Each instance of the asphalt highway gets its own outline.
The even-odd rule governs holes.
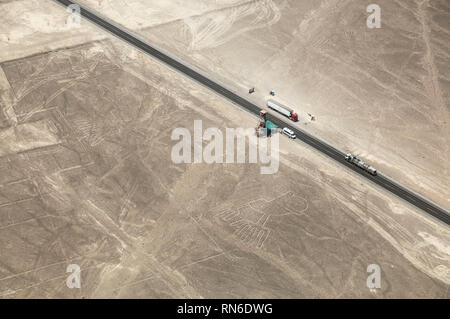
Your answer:
[[[345,154],[328,144],[302,130],[290,125],[290,119],[283,120],[268,113],[268,119],[278,126],[291,128],[295,133],[298,139],[343,165],[406,201],[446,224],[450,226],[450,213],[434,204],[418,194],[396,183],[387,177],[379,173],[377,176],[373,176],[361,169],[347,162],[344,158]],[[180,62],[164,53],[112,22],[87,8],[80,6],[80,12],[83,17],[89,20],[125,41],[200,83],[254,114],[259,115],[261,108],[242,97]],[[74,1],[66,0],[54,0],[67,7],[72,4],[78,4]]]

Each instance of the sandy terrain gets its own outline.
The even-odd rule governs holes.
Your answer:
[[[98,32],[97,28],[87,23],[83,23],[81,28],[74,27],[67,24],[68,14],[61,13],[62,6],[53,1],[27,0],[8,0],[4,1],[0,1],[0,14],[2,25],[0,32],[0,61],[4,61],[16,59],[32,55],[36,53],[54,50],[79,44],[98,39],[105,38],[106,34],[102,32]]]
[[[281,165],[277,175],[260,175],[258,164],[173,164],[170,157],[172,147],[171,132],[176,127],[192,128],[194,120],[202,119],[205,127],[254,127],[257,119],[201,86],[114,38],[105,38],[101,31],[84,25],[79,31],[85,35],[85,45],[77,41],[61,44],[59,39],[70,38],[71,30],[62,31],[52,25],[65,15],[62,7],[49,24],[55,32],[45,35],[41,49],[37,37],[32,46],[12,48],[19,54],[30,51],[30,57],[0,62],[0,146],[0,298],[35,297],[88,298],[103,297],[142,298],[180,297],[231,298],[375,297],[400,297],[449,298],[450,274],[450,232],[447,227],[334,163],[303,144],[280,138]],[[82,269],[82,289],[69,289],[66,285],[66,266],[77,263]],[[382,270],[382,289],[369,290],[366,286],[368,264],[379,264]],[[38,14],[45,10],[31,7]],[[46,50],[60,45],[65,48]]]
[[[277,99],[297,110],[302,118],[299,125],[342,149],[360,155],[388,175],[450,210],[449,186],[450,182],[450,81],[449,76],[450,8],[446,0],[415,1],[405,0],[384,0],[376,2],[382,9],[382,29],[369,29],[366,25],[366,2],[349,0],[297,1],[266,0],[239,2],[229,1],[204,12],[204,1],[195,1],[200,7],[196,13],[184,3],[173,3],[174,12],[190,12],[191,16],[179,14],[177,19],[163,19],[159,25],[151,19],[139,26],[134,23],[136,16],[141,17],[143,1],[133,0],[123,7],[118,0],[81,0],[86,4],[127,27],[137,31],[155,45],[159,46],[215,76],[234,90],[245,94],[249,87],[256,87],[257,94],[251,97],[262,106],[271,88],[277,92]],[[166,1],[151,1],[155,11],[169,9]],[[318,122],[309,122],[308,113],[316,115]]]

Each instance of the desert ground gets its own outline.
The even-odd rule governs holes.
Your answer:
[[[7,27],[1,31],[0,90],[0,298],[412,298],[450,298],[450,232],[448,227],[304,145],[280,136],[280,169],[275,175],[260,175],[260,164],[175,164],[171,159],[171,132],[178,127],[192,129],[194,120],[202,120],[204,127],[230,128],[255,126],[258,119],[198,84],[85,21],[77,29],[63,28],[68,13],[53,1],[0,1],[0,22]],[[209,71],[208,54],[222,61],[227,71],[213,73],[232,86],[231,75],[238,70],[240,62],[231,67],[221,52],[231,40],[259,30],[270,38],[271,33],[244,19],[236,22],[249,28],[238,36],[232,26],[219,36],[217,47],[209,48],[198,38],[199,51],[192,56],[177,37],[183,32],[175,26],[184,21],[257,3],[273,9],[282,7],[276,2],[195,1],[194,5],[173,10],[168,2],[116,1],[124,7],[123,16],[131,21],[132,14],[124,9],[142,8],[134,23],[144,36],[166,27],[172,30],[165,38],[167,49],[172,47],[198,67]],[[329,115],[319,102],[332,99],[337,108],[347,97],[350,108],[355,106],[340,87],[338,95],[332,98],[333,85],[321,96],[318,87],[328,81],[323,77],[303,99],[309,98],[319,121],[305,125],[325,135],[327,127],[335,124],[343,138],[355,127],[345,129],[347,110],[339,109],[339,118],[332,124],[325,122]],[[301,4],[285,1],[285,9],[278,12],[269,28],[275,37],[281,30],[270,29],[287,19],[285,33],[311,20],[295,14],[296,10],[319,14],[320,2]],[[282,75],[293,84],[284,95],[295,97],[294,84],[304,80],[295,75],[312,63],[301,57],[295,70]],[[81,289],[71,289],[66,286],[67,268],[72,263],[81,267]],[[381,265],[381,289],[369,289],[366,285],[369,264]],[[234,75],[236,89],[245,87],[249,75],[258,70],[249,66]],[[254,42],[249,38],[241,43],[243,66]],[[445,175],[435,172],[422,178],[445,186]],[[445,139],[441,131],[445,126],[436,124],[430,136]],[[386,137],[381,133],[370,146],[372,151]],[[149,26],[145,25],[145,7],[154,18]],[[274,13],[264,6],[265,15],[256,20],[265,20]],[[92,1],[91,6],[108,6],[108,1]],[[341,6],[325,0],[321,6],[331,5],[337,12]],[[308,45],[280,37],[293,46]],[[264,78],[259,74],[257,88],[264,87]],[[390,123],[388,135],[401,127]],[[431,111],[445,116],[444,109],[435,110],[430,103]],[[302,21],[289,21],[284,12]],[[353,69],[346,67],[346,77],[351,78]],[[382,167],[397,172],[397,165]],[[275,62],[265,73],[279,68]],[[344,77],[335,84],[347,85]],[[260,47],[255,52],[268,53]],[[283,62],[280,54],[274,61]],[[420,126],[414,132],[422,134]]]
[[[153,1],[150,9],[143,0],[127,1],[125,6],[121,0],[80,0],[85,4],[140,34],[149,41],[210,74],[237,92],[245,94],[251,86],[258,92],[252,98],[260,105],[264,105],[270,90],[274,90],[279,101],[295,109],[300,115],[299,126],[345,151],[361,156],[387,175],[445,207],[450,210],[450,81],[449,53],[450,49],[450,6],[447,0],[412,1],[408,0],[387,0],[375,1],[381,7],[381,29],[369,29],[366,24],[368,1],[338,0],[317,0],[199,1],[179,2]],[[318,121],[310,122],[308,114],[315,115]],[[161,12],[171,12],[168,17]]]

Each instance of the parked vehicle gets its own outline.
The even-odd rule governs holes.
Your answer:
[[[286,127],[284,127],[282,131],[285,135],[292,139],[296,139],[296,135],[295,135],[294,131],[293,131],[290,129]]]
[[[298,114],[294,112],[295,111],[273,100],[268,100],[267,102],[267,106],[272,109],[284,115],[293,121],[296,122],[298,121]]]

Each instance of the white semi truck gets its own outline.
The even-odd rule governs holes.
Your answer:
[[[295,111],[273,100],[268,100],[267,102],[267,106],[272,109],[284,115],[293,121],[296,122],[298,121],[298,114],[293,112]]]

